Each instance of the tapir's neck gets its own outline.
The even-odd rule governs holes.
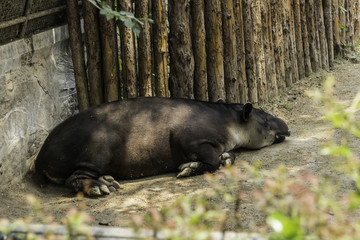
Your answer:
[[[228,130],[228,138],[226,146],[226,151],[228,151],[232,149],[236,149],[242,147],[244,147],[248,141],[248,134],[245,130],[244,127],[242,127],[237,124],[232,124],[227,128]]]

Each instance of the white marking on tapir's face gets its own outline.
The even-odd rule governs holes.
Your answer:
[[[263,122],[260,123],[254,119],[255,117],[251,115],[249,121],[239,124],[235,124],[232,126],[228,127],[229,137],[229,142],[227,148],[231,148],[233,145],[233,149],[241,147],[251,149],[259,149],[273,144],[275,139],[276,132]]]

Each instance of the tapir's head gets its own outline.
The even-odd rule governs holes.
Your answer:
[[[253,108],[251,103],[246,103],[239,112],[240,116],[240,121],[239,129],[242,136],[242,141],[241,147],[252,149],[260,149],[260,148],[284,141],[286,136],[290,136],[290,132],[288,126],[283,120],[265,112],[261,110]]]

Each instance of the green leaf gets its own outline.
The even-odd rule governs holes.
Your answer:
[[[140,34],[141,30],[139,25],[137,24],[135,24],[135,25],[132,29],[136,37],[137,35],[137,38]]]
[[[127,18],[124,20],[123,21],[126,27],[132,29],[135,25],[136,23],[133,21]]]
[[[291,218],[287,216],[280,212],[274,212],[268,216],[267,221],[266,219],[267,224],[271,226],[274,231],[276,232],[276,236],[281,239],[286,239],[290,240],[295,239],[300,239],[302,235],[302,231],[299,220],[295,218]]]
[[[360,192],[357,191],[357,192],[351,194],[350,197],[350,208],[351,210],[355,210],[359,208],[360,204]],[[358,185],[360,185],[359,180],[357,184]]]

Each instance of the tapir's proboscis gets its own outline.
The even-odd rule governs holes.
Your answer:
[[[53,129],[45,141],[37,157],[35,164],[36,176],[40,179],[62,184],[72,187],[76,191],[82,191],[90,196],[101,196],[120,188],[119,184],[116,180],[134,179],[179,171],[177,177],[187,177],[217,170],[220,165],[234,164],[235,154],[231,151],[238,148],[257,149],[284,141],[285,137],[290,135],[289,129],[283,120],[253,107],[251,103],[241,104],[228,104],[221,100],[214,103],[183,99],[155,98],[136,98],[117,101],[96,106],[79,113],[69,118]]]

